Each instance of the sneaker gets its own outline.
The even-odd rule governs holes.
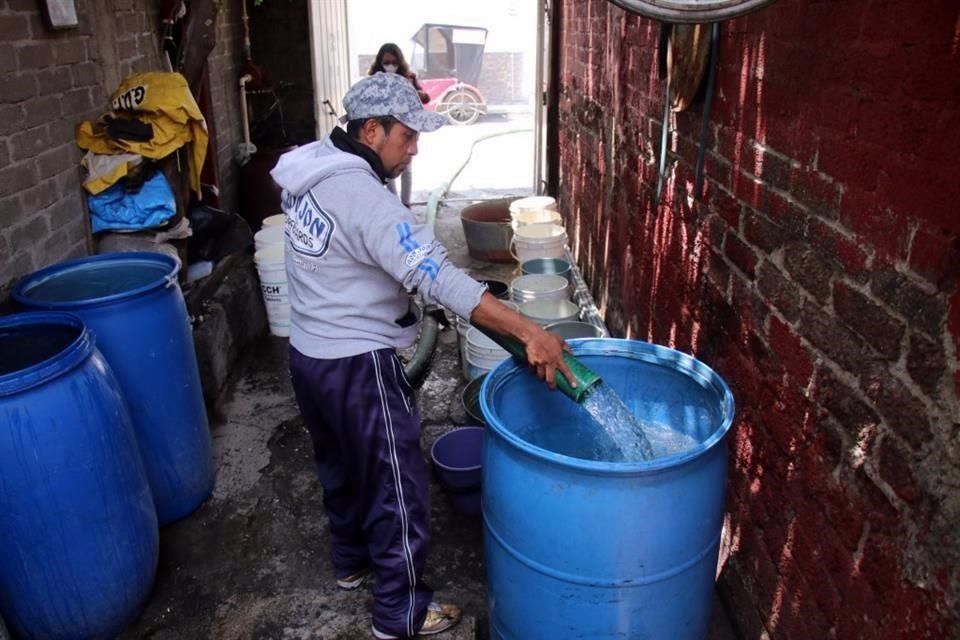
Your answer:
[[[431,602],[428,608],[423,624],[418,632],[417,636],[426,636],[439,634],[452,628],[461,620],[461,610],[457,605]],[[376,640],[398,640],[399,636],[389,634],[379,631],[375,626],[371,629]]]
[[[369,566],[355,572],[352,574],[336,580],[336,583],[339,588],[345,590],[354,590],[359,588],[365,584],[371,577],[373,573],[373,568]]]

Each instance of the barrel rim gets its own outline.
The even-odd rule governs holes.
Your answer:
[[[486,376],[480,391],[480,405],[489,429],[512,446],[537,459],[569,468],[612,475],[630,475],[656,472],[680,466],[704,455],[723,440],[732,425],[735,414],[735,401],[731,390],[722,377],[706,364],[689,355],[671,348],[643,341],[612,338],[581,338],[567,341],[574,355],[619,355],[650,362],[672,362],[676,370],[681,362],[683,372],[693,376],[706,386],[714,388],[721,400],[723,418],[719,426],[706,439],[695,446],[675,454],[648,461],[615,462],[587,460],[557,453],[534,445],[519,437],[507,428],[493,409],[491,398],[494,392],[512,377],[527,374],[525,365],[511,358],[501,363]],[[638,344],[643,351],[635,350]]]
[[[58,353],[44,360],[19,371],[0,375],[0,397],[13,395],[41,385],[48,381],[66,373],[77,366],[91,355],[95,346],[95,339],[80,317],[72,313],[53,311],[28,311],[0,317],[0,329],[11,327],[18,327],[41,324],[67,326],[79,329],[79,333],[73,341]]]
[[[85,257],[53,264],[25,276],[15,288],[12,295],[15,301],[26,307],[60,310],[82,309],[112,303],[139,296],[158,288],[177,285],[177,273],[180,266],[178,261],[168,255],[154,252],[114,252]],[[162,263],[169,267],[167,275],[145,285],[114,294],[81,300],[59,301],[33,299],[29,295],[29,290],[48,280],[72,270],[76,270],[91,264],[106,262],[141,262]]]

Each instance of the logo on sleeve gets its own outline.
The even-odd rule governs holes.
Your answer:
[[[336,230],[336,226],[331,216],[325,212],[309,192],[301,196],[295,197],[285,193],[286,226],[285,233],[290,240],[293,248],[298,253],[313,257],[323,256],[329,248],[332,235]]]
[[[425,245],[418,246],[415,248],[409,251],[405,257],[405,263],[407,267],[413,267],[423,261],[426,257],[434,248],[434,243],[432,242]]]

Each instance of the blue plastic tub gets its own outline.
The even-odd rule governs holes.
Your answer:
[[[211,493],[214,476],[210,435],[186,305],[176,279],[177,262],[167,255],[152,253],[120,253],[102,255],[56,264],[25,277],[14,290],[13,298],[25,308],[67,311],[78,314],[97,338],[98,347],[114,371],[129,406],[161,527],[190,513]]]
[[[560,393],[551,392],[519,363],[507,360],[488,375],[481,390],[481,405],[488,424],[483,467],[483,513],[491,637],[518,640],[569,638],[703,640],[707,632],[723,517],[727,454],[724,440],[734,416],[734,400],[725,382],[705,364],[677,351],[643,342],[606,339],[571,340],[572,352],[611,386],[640,420],[661,424],[693,437],[696,446],[669,456],[641,462],[613,462],[587,459],[598,434],[582,407]]]
[[[476,515],[480,513],[480,500],[482,475],[481,468],[484,435],[485,429],[481,427],[462,427],[451,430],[439,437],[431,448],[431,459],[441,484],[449,492],[455,511],[465,515]]]
[[[116,379],[80,319],[72,314],[37,312],[0,317],[0,605],[5,621],[17,638],[49,640],[114,637],[137,617],[151,590],[158,559],[158,523],[131,421]]]

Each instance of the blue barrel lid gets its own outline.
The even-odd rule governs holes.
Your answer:
[[[166,254],[146,252],[109,253],[53,264],[24,277],[15,288],[13,294],[14,300],[23,306],[56,310],[68,310],[113,303],[143,294],[158,288],[177,285],[178,261]]]
[[[647,461],[599,461],[572,457],[534,445],[517,435],[505,424],[494,403],[494,396],[517,376],[531,376],[525,365],[512,358],[503,361],[486,376],[480,391],[480,404],[490,430],[513,446],[538,459],[563,466],[601,474],[641,474],[658,472],[685,464],[701,456],[722,441],[732,425],[735,413],[734,397],[726,382],[712,369],[704,363],[689,355],[665,346],[634,340],[606,338],[586,338],[567,341],[574,356],[608,356],[629,358],[663,367],[680,373],[716,395],[719,406],[721,419],[709,436],[694,446],[681,452]]]
[[[37,386],[69,371],[88,358],[95,348],[94,337],[79,317],[71,313],[34,311],[0,317],[0,396],[8,396]],[[28,350],[31,356],[26,361],[26,366],[17,366],[16,370],[9,370],[14,366],[12,358],[16,356],[22,364],[24,350]],[[46,347],[51,353],[37,352],[38,348]],[[19,347],[20,351],[13,351]]]

